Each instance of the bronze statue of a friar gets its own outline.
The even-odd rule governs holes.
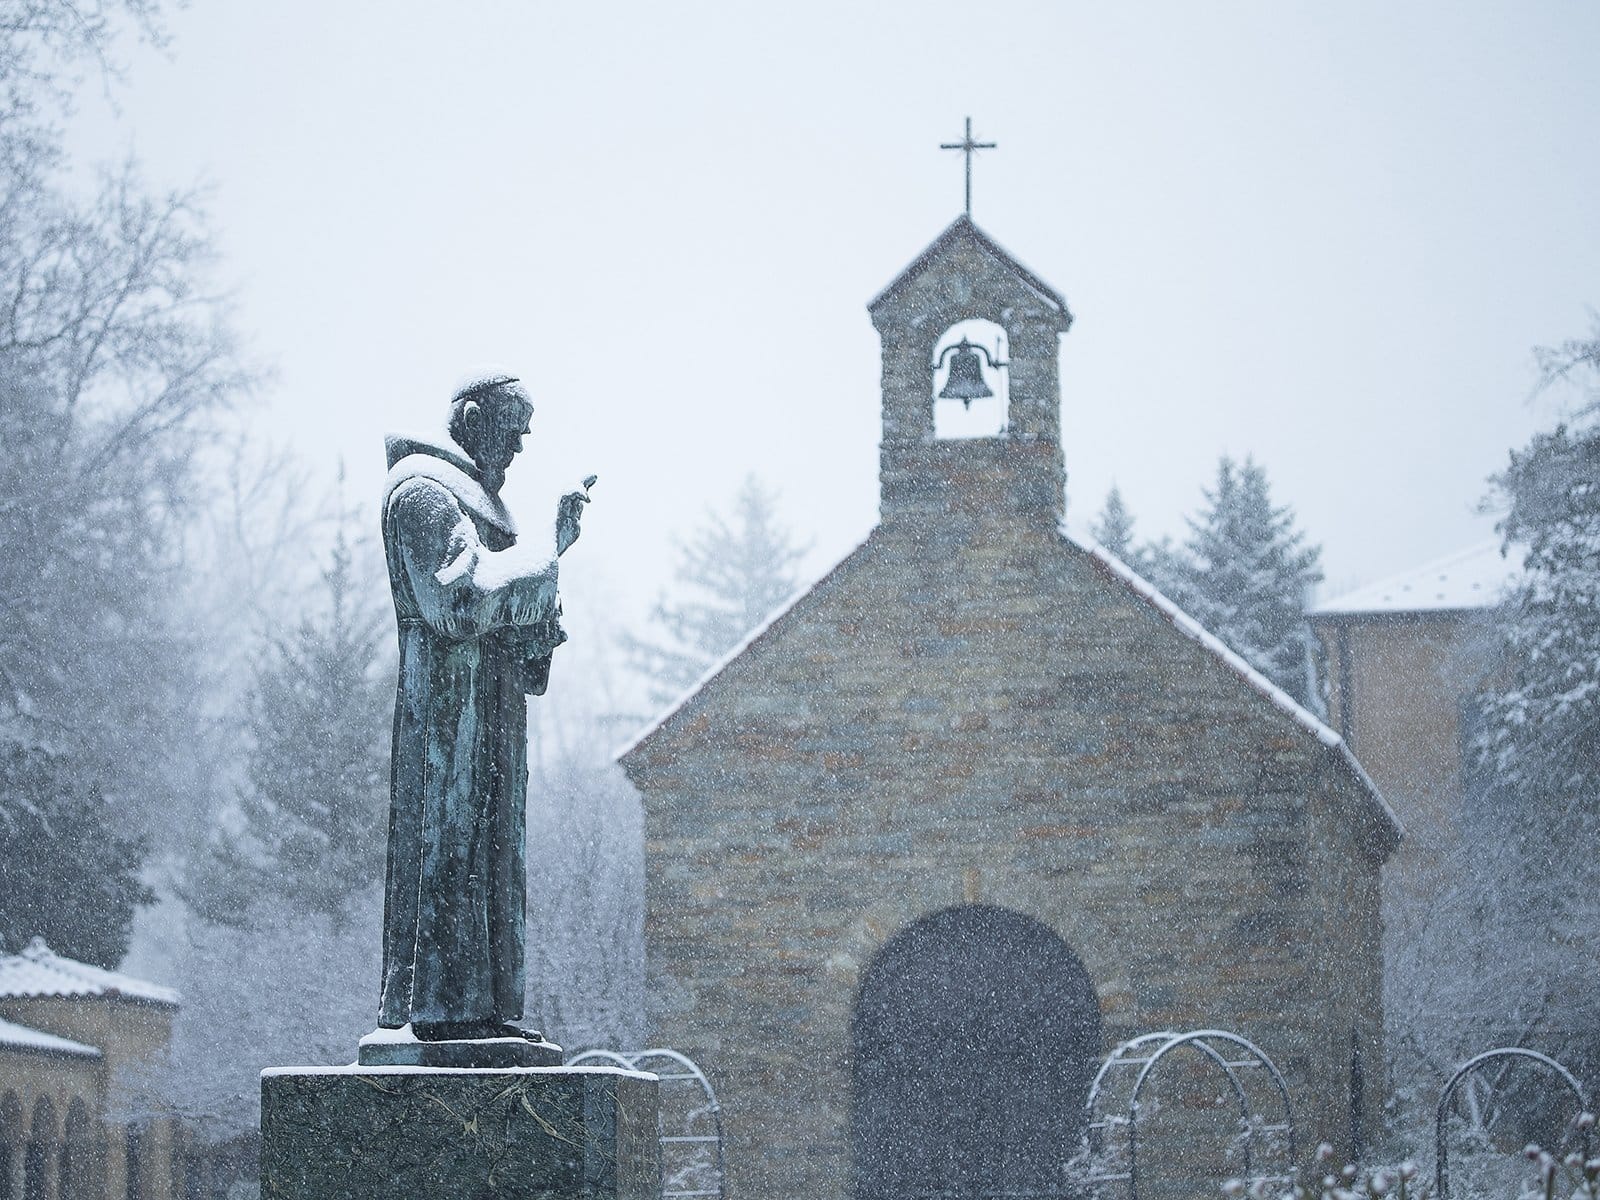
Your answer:
[[[516,377],[490,373],[467,382],[452,398],[445,437],[389,437],[381,527],[399,630],[399,675],[395,707],[379,1029],[361,1041],[361,1062],[462,1067],[558,1063],[560,1049],[522,1026],[525,946],[526,696],[547,690],[552,653],[564,639],[557,588],[559,558],[577,538],[592,476],[558,502],[553,541],[522,541],[500,495],[505,473],[528,433],[533,404]]]

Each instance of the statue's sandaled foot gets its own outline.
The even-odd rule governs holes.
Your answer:
[[[420,1023],[413,1024],[413,1032],[419,1041],[439,1042],[446,1041],[472,1041],[509,1038],[538,1043],[547,1041],[540,1032],[524,1028],[511,1022],[498,1022],[491,1020],[459,1021]]]
[[[562,1049],[537,1033],[508,1022],[488,1019],[475,1021],[413,1022],[410,1038],[402,1038],[393,1030],[380,1030],[362,1039],[357,1060],[362,1066],[398,1066],[455,1069],[504,1069],[560,1067],[562,1060]]]
[[[497,1023],[490,1021],[446,1021],[442,1022],[418,1022],[413,1024],[413,1033],[419,1041],[437,1042],[450,1041],[473,1041],[506,1036]]]
[[[546,1041],[541,1032],[524,1028],[512,1022],[505,1022],[499,1026],[500,1032],[494,1036],[519,1038],[528,1041],[541,1043]]]

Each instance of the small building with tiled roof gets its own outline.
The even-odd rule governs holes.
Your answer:
[[[1400,825],[1345,742],[1114,557],[1063,532],[1065,454],[1060,423],[1059,342],[1072,320],[1062,296],[962,216],[871,303],[882,346],[881,521],[865,541],[776,615],[619,754],[646,811],[646,941],[655,1037],[689,1052],[714,1080],[726,1111],[728,1200],[788,1195],[875,1200],[919,1194],[1069,1194],[1091,1075],[1117,1042],[1161,1029],[1225,1028],[1251,1038],[1282,1067],[1306,1142],[1358,1143],[1377,1126],[1382,1098],[1379,872],[1400,837]],[[1168,1092],[1143,1136],[1168,1143],[1154,1157],[1186,1173],[1166,1195],[1214,1192],[1236,1120],[1213,1105],[1218,1077]],[[1003,425],[985,437],[941,438],[939,408],[987,393],[1003,399]],[[1145,1175],[1141,1196],[1165,1194]]]
[[[175,990],[59,955],[38,938],[17,954],[0,956],[0,1200],[36,1196],[48,1200],[109,1196],[161,1200],[182,1195],[174,1123],[163,1117],[114,1115],[123,1073],[154,1061],[167,1047],[180,998]]]

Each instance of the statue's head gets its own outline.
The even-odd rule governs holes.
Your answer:
[[[528,433],[533,407],[526,390],[515,377],[505,374],[493,374],[477,378],[461,387],[452,398],[448,428],[450,436],[466,452],[478,469],[481,481],[491,492],[497,492],[503,484],[506,469],[522,447],[522,439]]]

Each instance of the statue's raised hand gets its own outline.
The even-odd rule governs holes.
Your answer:
[[[590,500],[589,490],[597,480],[597,476],[591,475],[585,478],[581,488],[563,495],[558,503],[556,534],[556,546],[558,554],[564,553],[578,538],[581,532],[581,519],[583,508]]]

